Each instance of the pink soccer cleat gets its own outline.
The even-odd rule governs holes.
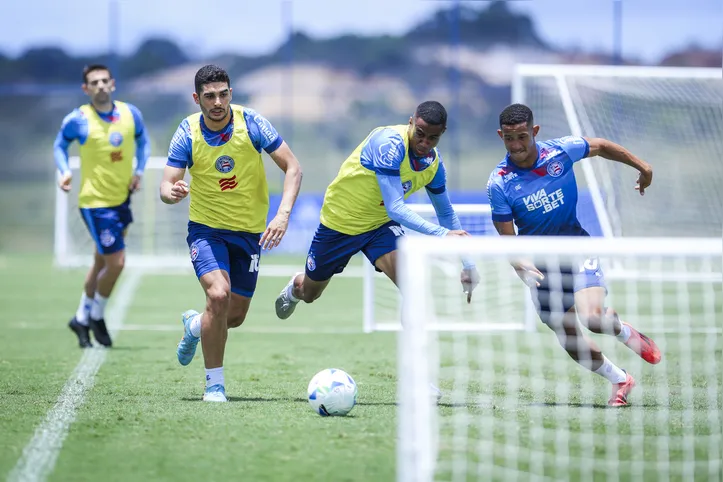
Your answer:
[[[613,389],[612,396],[608,402],[608,406],[614,407],[627,406],[628,404],[627,397],[634,387],[635,385],[635,381],[631,375],[626,373],[626,379],[624,382],[617,384],[613,384]]]

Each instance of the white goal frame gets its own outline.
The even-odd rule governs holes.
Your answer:
[[[571,65],[570,65],[560,64],[516,64],[511,87],[512,103],[526,103],[525,92],[525,79],[529,77],[549,77],[555,80],[571,135],[576,136],[591,135],[584,130],[576,109],[575,104],[567,79],[573,77],[605,77],[691,79],[723,79],[722,72],[719,68],[658,67],[638,66]],[[592,200],[600,225],[604,237],[621,236],[621,228],[617,212],[617,208],[614,204],[606,203],[602,194],[601,183],[608,192],[614,192],[612,188],[596,177],[589,158],[580,160],[580,164],[590,191]]]
[[[429,384],[433,382],[436,360],[435,333],[448,330],[448,324],[436,323],[433,316],[433,306],[427,296],[413,296],[425,292],[430,274],[430,258],[443,253],[476,257],[493,255],[502,257],[513,256],[529,257],[531,253],[530,245],[534,242],[534,255],[553,255],[581,252],[581,240],[573,237],[558,237],[553,244],[540,237],[503,237],[449,238],[424,238],[408,236],[398,242],[398,268],[399,284],[402,295],[404,329],[397,336],[398,409],[397,480],[423,482],[434,480],[437,456],[437,410],[429,396]],[[584,239],[584,250],[604,256],[636,255],[640,257],[673,256],[683,253],[692,258],[716,257],[723,258],[723,238],[614,238],[590,237]],[[723,274],[715,272],[711,278],[719,283],[723,282]]]

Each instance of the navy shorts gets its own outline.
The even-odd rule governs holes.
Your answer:
[[[383,255],[396,250],[396,242],[398,237],[404,234],[402,227],[393,220],[378,228],[358,235],[350,235],[344,234],[319,224],[313,239],[308,253],[305,272],[308,277],[315,281],[325,281],[329,279],[335,274],[341,273],[348,263],[351,257],[361,251],[372,264]]]
[[[103,255],[107,255],[115,253],[125,248],[124,237],[123,232],[133,220],[132,214],[130,208],[130,195],[127,200],[122,204],[118,206],[105,208],[80,208],[81,215],[96,245],[98,252]]]
[[[593,287],[602,287],[607,290],[603,272],[597,258],[589,258],[578,266],[566,265],[558,265],[536,266],[545,276],[538,287],[531,287],[531,293],[533,302],[543,323],[549,324],[558,320],[575,305],[574,294],[583,289]]]
[[[229,275],[232,292],[245,297],[252,298],[257,283],[261,248],[259,242],[261,234],[257,234],[213,228],[190,221],[188,225],[188,231],[187,242],[189,247],[190,257],[196,274],[198,278],[209,272],[220,269],[226,271]]]

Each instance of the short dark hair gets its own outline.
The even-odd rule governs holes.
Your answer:
[[[527,123],[528,127],[532,126],[534,121],[533,117],[533,113],[531,109],[525,105],[518,103],[507,106],[500,114],[499,119],[500,127],[507,125],[507,126]]]
[[[111,78],[113,78],[112,72],[106,65],[102,64],[91,64],[84,67],[83,72],[83,83],[87,83],[87,78],[88,74],[94,71],[104,70],[108,72]]]
[[[430,125],[439,125],[446,126],[447,120],[447,112],[443,105],[436,101],[426,101],[420,104],[419,104],[415,111],[415,117],[420,118]]]
[[[204,85],[216,82],[225,82],[230,86],[230,79],[228,74],[223,68],[211,64],[201,67],[196,73],[194,81],[196,94],[200,94]]]

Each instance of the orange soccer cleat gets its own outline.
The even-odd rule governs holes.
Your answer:
[[[651,364],[656,364],[660,362],[662,357],[661,351],[653,340],[638,331],[629,324],[624,322],[621,323],[629,327],[631,334],[627,342],[623,343],[633,351],[639,355],[642,359]]]
[[[634,387],[635,385],[635,381],[631,375],[626,373],[626,379],[624,382],[617,384],[613,384],[613,390],[612,395],[608,403],[609,406],[614,407],[627,406],[628,404],[627,397]]]

